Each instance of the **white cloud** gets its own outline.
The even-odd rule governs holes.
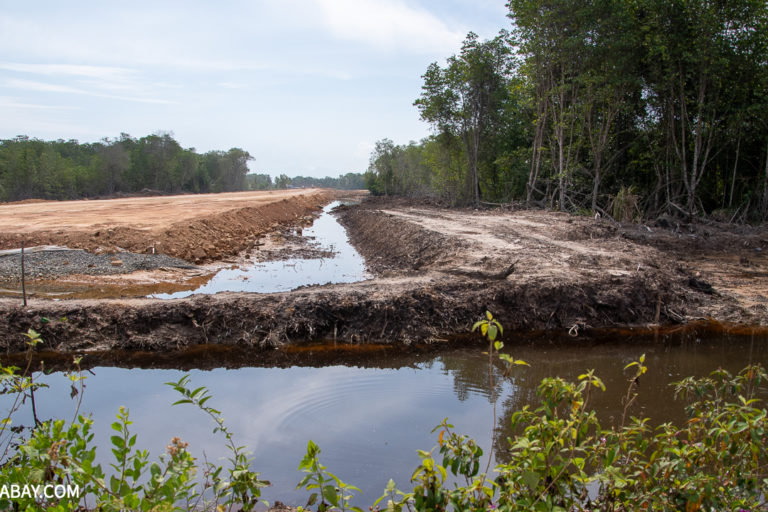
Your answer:
[[[170,100],[132,96],[122,96],[109,94],[62,85],[42,82],[29,80],[13,79],[9,79],[4,82],[5,87],[27,91],[48,92],[69,94],[84,95],[141,103],[160,104],[176,104],[177,102]]]
[[[77,107],[67,106],[62,106],[32,103],[26,103],[17,99],[19,98],[0,96],[0,109],[14,109],[37,110],[75,110]]]
[[[115,80],[123,80],[136,72],[130,69],[120,67],[81,65],[59,64],[36,64],[5,62],[0,62],[0,69],[10,71],[26,73],[49,75],[70,75],[91,78]]]
[[[407,5],[399,0],[316,0],[322,12],[325,24],[335,37],[358,42],[384,49],[403,49],[417,53],[443,52],[455,49],[464,37],[463,31],[451,29],[431,13],[417,7]]]

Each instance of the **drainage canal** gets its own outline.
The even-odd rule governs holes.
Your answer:
[[[172,293],[165,293],[149,295],[154,298],[169,299],[186,297],[195,294],[213,294],[224,291],[265,293],[287,291],[308,285],[344,283],[359,281],[369,278],[363,259],[349,243],[345,230],[338,222],[331,211],[342,203],[335,201],[325,207],[321,215],[313,222],[312,226],[302,231],[302,236],[308,239],[313,249],[329,256],[321,258],[290,258],[283,260],[250,264],[241,268],[219,270],[211,280],[196,289]]]
[[[27,292],[31,297],[57,299],[102,299],[126,297],[144,297],[164,299],[182,298],[195,294],[214,294],[220,292],[250,292],[265,293],[289,291],[302,286],[355,282],[370,278],[363,259],[349,242],[345,230],[338,222],[331,210],[344,203],[335,201],[326,206],[311,226],[290,235],[291,243],[284,247],[277,245],[268,251],[262,251],[261,261],[243,263],[236,267],[220,268],[211,271],[206,267],[194,268],[185,261],[161,255],[146,255],[130,253],[119,253],[113,256],[91,254],[82,250],[74,250],[63,247],[41,247],[27,255]],[[18,251],[4,251],[9,254],[0,253],[0,276],[18,276],[20,271]],[[164,270],[182,269],[185,273],[171,273],[171,278],[138,276],[134,281],[132,271],[143,271],[151,267],[162,274]],[[0,285],[0,295],[22,297],[21,281]],[[82,272],[89,275],[74,280],[68,278],[68,273],[79,274],[73,267],[82,268]],[[110,267],[128,275],[116,280],[109,272]],[[120,259],[120,267],[111,267],[109,259]],[[105,271],[93,272],[105,266]]]
[[[684,422],[683,404],[674,400],[669,383],[690,375],[704,376],[721,366],[735,373],[750,363],[768,364],[768,338],[733,337],[701,338],[695,335],[660,340],[628,339],[596,344],[583,340],[562,343],[507,341],[511,354],[530,363],[505,380],[497,366],[494,389],[488,385],[488,360],[481,345],[461,349],[444,347],[438,352],[407,352],[402,347],[342,346],[325,345],[294,347],[283,352],[283,363],[264,363],[252,349],[215,347],[197,348],[194,355],[149,354],[117,356],[109,353],[105,364],[87,354],[82,362],[89,367],[81,410],[93,416],[98,460],[108,468],[110,426],[120,405],[129,408],[138,447],[150,449],[152,459],[163,453],[172,436],[181,436],[195,457],[223,464],[227,453],[222,437],[211,434],[214,426],[206,415],[189,405],[169,405],[181,398],[165,384],[189,372],[192,387],[207,386],[213,397],[208,404],[220,410],[238,443],[253,451],[253,469],[273,484],[264,490],[264,499],[302,506],[308,495],[294,489],[301,476],[296,470],[310,438],[322,448],[321,462],[340,478],[361,488],[364,494],[354,504],[367,508],[381,493],[390,477],[402,488],[409,489],[410,474],[418,464],[417,449],[429,450],[438,442],[431,429],[447,416],[458,432],[472,436],[487,450],[492,434],[492,400],[497,400],[499,430],[492,436],[503,460],[510,415],[524,405],[535,404],[536,387],[543,378],[557,376],[573,380],[587,369],[593,369],[606,383],[607,392],[593,393],[592,402],[606,428],[621,416],[628,375],[624,367],[645,352],[648,375],[640,381],[640,397],[631,414],[645,414],[654,425],[665,421]],[[71,418],[75,402],[69,398],[70,382],[61,372],[35,377],[51,386],[36,393],[37,414],[42,418]],[[28,403],[14,420],[14,425],[32,423]],[[102,366],[114,361],[131,369]],[[10,396],[0,397],[0,406],[7,407]]]

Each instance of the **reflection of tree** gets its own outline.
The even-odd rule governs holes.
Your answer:
[[[463,402],[468,398],[471,392],[489,397],[490,401],[491,394],[489,388],[488,358],[479,351],[455,351],[438,357],[443,367],[443,374],[453,376],[453,387],[459,400]],[[503,390],[504,383],[501,364],[495,364],[493,371],[493,378],[494,384],[493,397],[499,397]]]
[[[571,381],[577,381],[579,375],[590,369],[595,369],[595,373],[606,384],[606,391],[591,392],[589,406],[595,410],[603,428],[618,427],[621,420],[623,404],[631,371],[624,372],[625,365],[646,352],[648,372],[639,382],[638,397],[629,412],[629,416],[648,417],[652,426],[671,421],[681,426],[686,420],[683,401],[675,400],[670,384],[687,376],[705,376],[721,366],[735,373],[754,361],[768,361],[768,344],[764,344],[758,353],[750,352],[750,340],[731,340],[726,343],[718,339],[708,345],[703,341],[692,345],[680,344],[659,344],[649,345],[620,343],[590,347],[577,345],[539,352],[534,346],[526,353],[525,349],[515,348],[516,356],[528,361],[532,366],[513,371],[513,392],[500,398],[502,412],[495,435],[496,458],[500,463],[505,461],[508,448],[507,438],[514,434],[510,427],[511,414],[527,405],[535,409],[539,404],[536,390],[543,379],[558,376]]]

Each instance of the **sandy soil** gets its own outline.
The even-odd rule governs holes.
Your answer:
[[[31,327],[42,331],[47,350],[94,351],[109,349],[164,351],[205,344],[238,345],[265,349],[325,339],[340,343],[399,343],[444,342],[457,333],[466,333],[486,309],[493,311],[509,333],[541,330],[577,337],[609,328],[625,333],[663,329],[702,321],[733,333],[768,333],[768,228],[710,224],[689,225],[665,218],[651,225],[618,224],[605,220],[537,210],[498,210],[446,209],[410,201],[370,200],[359,206],[342,208],[341,217],[353,244],[363,254],[376,278],[360,283],[306,287],[292,292],[268,294],[227,293],[167,301],[149,299],[45,301],[35,300],[25,309],[14,299],[0,299],[0,345],[10,351],[24,350],[22,332]]]
[[[96,231],[103,229],[125,227],[148,231],[164,229],[177,222],[188,221],[243,208],[257,207],[300,196],[311,196],[318,193],[318,189],[296,189],[294,190],[257,191],[211,194],[141,197],[100,200],[21,202],[0,204],[0,232],[26,234],[41,231]]]
[[[17,249],[23,240],[26,246],[43,245],[58,245],[98,252],[112,253],[123,250],[139,253],[161,253],[180,258],[193,263],[204,263],[234,256],[254,246],[259,238],[281,224],[297,220],[319,209],[333,197],[333,191],[313,189],[298,190],[148,197],[88,201],[44,202],[0,204],[0,249]]]

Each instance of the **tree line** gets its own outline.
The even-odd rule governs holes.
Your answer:
[[[245,177],[249,190],[264,190],[294,188],[330,188],[344,190],[360,190],[366,188],[364,173],[352,173],[350,172],[335,178],[327,176],[323,178],[299,176],[290,177],[285,174],[281,174],[273,180],[269,174],[255,173],[249,174]]]
[[[729,220],[765,220],[768,216],[768,6],[763,0],[509,0],[510,29],[485,42],[470,32],[459,51],[442,65],[433,62],[423,75],[422,93],[415,103],[422,119],[433,127],[433,135],[421,141],[398,146],[388,139],[379,141],[371,155],[365,183],[374,194],[434,195],[457,205],[518,200],[562,210],[599,212],[620,217],[671,214],[689,217],[716,212]]]
[[[253,158],[247,151],[234,147],[226,151],[211,151],[201,154],[193,148],[183,148],[170,133],[158,133],[136,139],[124,133],[114,139],[105,138],[95,143],[81,143],[76,140],[46,141],[25,136],[0,141],[0,201],[14,201],[34,198],[41,199],[64,200],[140,193],[148,190],[165,194],[227,192],[233,191],[282,189],[290,187],[323,187],[348,189],[365,188],[362,174],[349,173],[336,178],[289,177],[283,173],[274,180],[269,174],[249,173],[248,164]]]
[[[198,154],[193,148],[185,149],[168,133],[153,134],[137,139],[124,133],[115,139],[106,138],[96,143],[80,143],[75,140],[45,141],[25,136],[0,141],[0,200],[11,201],[33,198],[61,200],[135,193],[148,189],[165,193],[195,192],[200,193],[244,190],[246,185],[247,163],[252,158],[248,152],[239,148]]]

